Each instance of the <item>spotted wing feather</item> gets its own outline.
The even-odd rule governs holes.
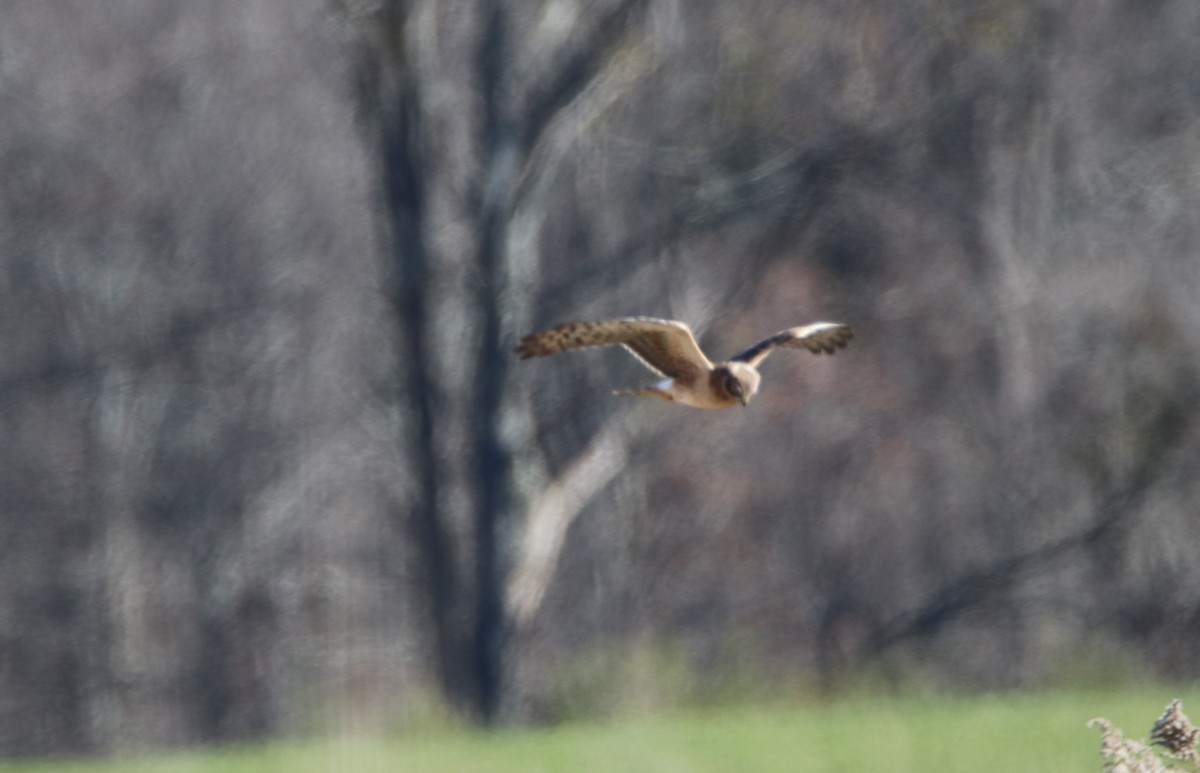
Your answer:
[[[688,326],[680,322],[643,317],[630,317],[593,322],[571,322],[525,336],[514,351],[523,359],[550,355],[573,349],[620,344],[637,357],[643,364],[661,375],[680,380],[694,381],[713,367],[699,348]]]
[[[853,331],[848,325],[828,322],[818,322],[809,325],[791,328],[772,335],[733,357],[733,361],[745,362],[756,367],[776,348],[803,348],[815,354],[825,353],[832,354],[847,345],[853,337]]]

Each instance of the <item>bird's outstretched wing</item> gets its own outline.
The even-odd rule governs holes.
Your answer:
[[[685,381],[694,381],[713,367],[699,347],[689,327],[682,322],[644,317],[629,317],[592,322],[571,322],[525,336],[514,350],[523,359],[550,355],[573,349],[616,344],[622,345],[648,367],[663,376]]]
[[[853,331],[848,325],[828,322],[819,322],[788,329],[770,336],[731,358],[732,361],[744,362],[757,367],[776,347],[795,348],[804,348],[815,354],[825,353],[832,354],[837,350],[846,346],[853,337]]]

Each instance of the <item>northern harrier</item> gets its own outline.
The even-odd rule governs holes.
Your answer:
[[[819,322],[782,331],[757,343],[726,361],[713,365],[701,351],[689,327],[682,322],[644,317],[630,317],[593,322],[571,322],[525,336],[514,351],[523,359],[554,354],[571,349],[617,344],[622,345],[650,369],[665,378],[652,387],[634,390],[618,390],[613,394],[631,396],[654,396],[698,408],[721,409],[740,403],[745,406],[758,389],[761,377],[756,368],[776,347],[804,348],[815,354],[831,354],[847,345],[853,336],[852,328],[840,323]]]

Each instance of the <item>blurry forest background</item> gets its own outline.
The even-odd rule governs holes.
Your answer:
[[[100,752],[312,733],[391,731],[442,707],[483,722],[548,722],[676,702],[836,688],[865,674],[883,684],[999,690],[1114,677],[1190,679],[1200,676],[1200,563],[1197,559],[1200,359],[1200,6],[1192,0],[756,0],[210,0],[8,0],[0,19],[0,752]],[[859,338],[834,359],[784,351],[766,363],[763,389],[749,408],[711,413],[608,396],[651,378],[619,350],[517,363],[509,350],[523,332],[562,321],[630,314],[685,319],[716,358],[787,326],[824,318],[853,323]]]

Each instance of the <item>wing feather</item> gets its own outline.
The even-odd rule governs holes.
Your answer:
[[[815,354],[825,353],[832,354],[847,345],[853,337],[853,330],[846,324],[827,322],[819,322],[788,329],[770,336],[731,358],[732,361],[744,362],[757,367],[775,348],[803,348]]]
[[[523,359],[550,355],[573,349],[620,344],[650,369],[663,376],[688,381],[697,379],[712,368],[712,364],[700,349],[689,327],[682,322],[644,317],[629,317],[593,322],[569,322],[524,337],[514,351]]]

